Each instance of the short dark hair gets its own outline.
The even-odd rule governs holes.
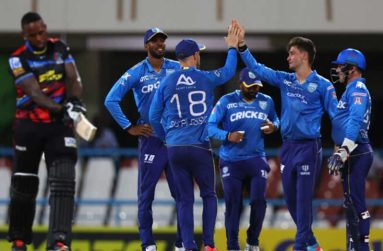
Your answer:
[[[314,62],[315,57],[316,53],[316,48],[314,44],[310,39],[303,37],[293,37],[289,42],[287,46],[287,51],[288,51],[294,46],[298,48],[299,50],[304,51],[308,53],[309,60],[309,64],[312,65]]]
[[[35,22],[41,20],[42,20],[42,18],[38,13],[34,12],[26,12],[28,13],[24,14],[21,20],[21,26],[23,29],[24,25],[26,25],[30,23]]]

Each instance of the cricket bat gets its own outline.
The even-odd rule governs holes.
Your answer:
[[[83,139],[86,141],[91,141],[94,137],[97,130],[97,129],[81,112],[80,115],[78,119],[75,123],[75,130],[78,135]]]

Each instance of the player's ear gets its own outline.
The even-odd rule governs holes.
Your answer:
[[[23,40],[27,40],[27,36],[25,32],[23,31],[21,31],[20,35],[22,36]]]

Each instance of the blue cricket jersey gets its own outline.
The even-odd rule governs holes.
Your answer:
[[[132,124],[122,111],[119,103],[128,91],[132,88],[137,108],[140,116],[140,117],[136,124],[149,124],[149,108],[155,93],[159,86],[161,80],[168,75],[172,73],[180,68],[179,62],[165,58],[160,72],[156,72],[146,57],[146,59],[137,64],[125,72],[114,85],[106,97],[104,104],[118,124],[124,129],[130,126]]]
[[[208,128],[209,136],[217,139],[223,142],[220,149],[220,158],[226,161],[236,161],[248,159],[254,157],[262,157],[266,156],[264,149],[264,134],[260,128],[263,123],[269,120],[274,124],[276,128],[279,128],[279,119],[276,113],[274,103],[270,96],[260,93],[257,94],[256,99],[251,102],[244,101],[241,91],[237,90],[225,95],[219,100],[213,109],[208,121]],[[227,140],[228,132],[243,131],[245,132],[243,141],[238,143],[233,143]]]
[[[249,69],[255,73],[261,80],[279,88],[281,95],[281,132],[283,140],[299,140],[320,138],[320,131],[322,114],[326,111],[331,119],[335,116],[337,101],[336,93],[334,88],[330,81],[321,76],[314,70],[303,83],[299,83],[295,73],[291,73],[280,71],[276,71],[257,62],[248,49],[240,54],[243,61]]]
[[[365,84],[365,78],[359,78],[347,84],[346,89],[339,101],[334,119],[332,121],[332,138],[336,145],[341,145],[344,139],[347,138],[357,143],[369,143],[368,133],[371,115],[371,98],[368,90]]]
[[[212,109],[214,100],[214,88],[219,85],[223,84],[232,78],[236,71],[237,59],[237,51],[232,48],[228,50],[228,55],[226,61],[225,66],[219,69],[211,71],[204,71],[194,68],[184,68],[175,72],[167,77],[161,82],[160,87],[156,93],[149,112],[151,124],[155,131],[162,139],[166,139],[167,145],[181,145],[204,144],[208,139],[206,124]]]

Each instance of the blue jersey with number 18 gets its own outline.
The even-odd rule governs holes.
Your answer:
[[[166,140],[167,145],[180,145],[203,144],[208,140],[206,125],[207,121],[212,109],[214,100],[214,88],[219,85],[223,84],[232,78],[236,70],[237,56],[235,49],[229,49],[226,61],[225,66],[219,69],[211,71],[204,71],[194,68],[184,68],[173,73],[168,76],[160,83],[160,87],[156,93],[150,108],[149,117],[152,126],[159,137]]]

